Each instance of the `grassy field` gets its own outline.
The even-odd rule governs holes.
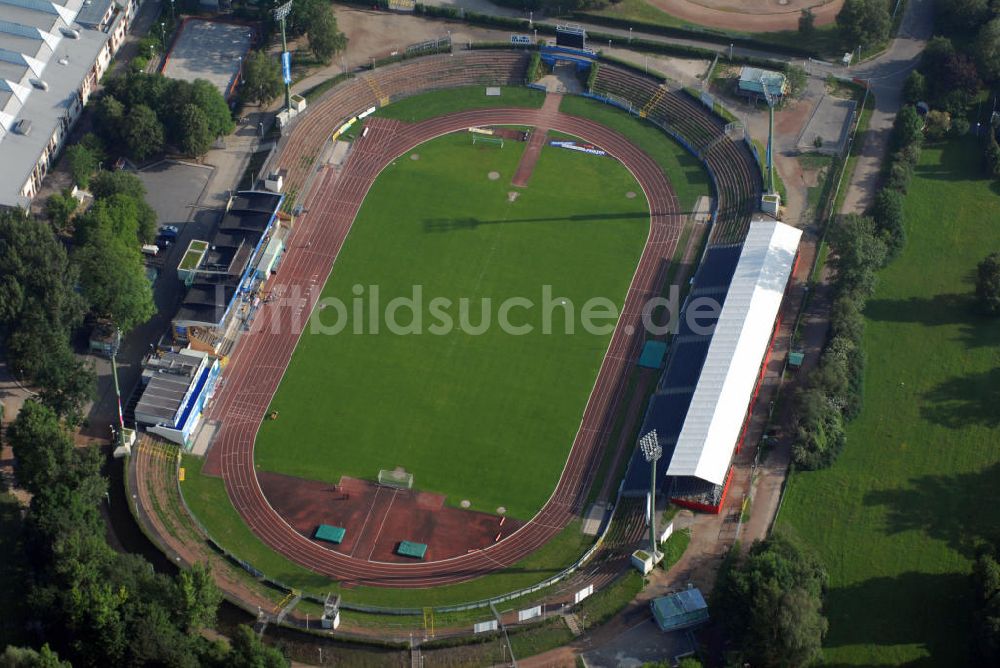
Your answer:
[[[771,32],[747,32],[727,31],[706,27],[681,20],[655,7],[645,0],[621,0],[598,10],[588,10],[582,13],[597,16],[602,16],[673,28],[688,28],[715,33],[722,33],[734,36],[752,37],[763,42],[781,46],[802,47],[803,36],[794,30]],[[841,38],[835,24],[815,28],[814,32],[808,39],[810,46],[818,52],[837,56]],[[642,32],[642,27],[637,25],[636,33]]]
[[[909,242],[902,256],[880,274],[879,286],[867,309],[865,396],[864,412],[848,429],[848,445],[832,469],[792,475],[778,526],[799,536],[819,552],[832,578],[825,608],[831,624],[823,652],[829,665],[900,665],[967,666],[973,592],[968,575],[977,540],[997,537],[1000,517],[1000,323],[974,314],[971,297],[973,268],[990,251],[1000,249],[1000,198],[996,184],[980,178],[980,149],[971,139],[939,147],[925,148],[905,205]]]
[[[342,591],[338,583],[289,561],[263,544],[249,529],[230,503],[221,478],[202,475],[203,458],[185,454],[182,465],[186,468],[186,477],[181,487],[186,503],[214,540],[231,553],[236,554],[272,579],[313,594],[324,594],[330,591],[341,593],[346,601],[373,605],[399,607],[440,606],[482,599],[532,585],[554,575],[571,564],[591,545],[592,539],[582,534],[579,521],[573,522],[544,546],[516,564],[487,577],[460,584],[424,590],[357,587]]]
[[[503,505],[513,517],[529,518],[544,504],[559,477],[606,349],[614,319],[601,321],[607,332],[587,333],[576,318],[574,334],[566,334],[565,311],[555,299],[564,297],[580,313],[586,300],[599,296],[620,308],[648,232],[648,207],[634,178],[617,161],[551,148],[543,149],[529,187],[518,190],[509,184],[524,145],[509,141],[504,149],[471,145],[467,134],[461,133],[430,141],[414,150],[420,160],[400,159],[379,177],[366,199],[322,295],[352,306],[355,285],[365,287],[365,318],[348,322],[341,334],[304,333],[269,411],[278,411],[281,419],[261,424],[254,455],[260,469],[332,482],[344,475],[372,479],[379,470],[402,466],[415,475],[415,487],[444,494],[453,506],[467,498],[474,509],[493,511]],[[370,307],[387,313],[391,300],[412,297],[416,289],[422,290],[422,308],[402,309],[396,320],[417,333],[393,333],[391,316],[368,318]],[[534,306],[517,305],[509,317],[514,326],[531,325],[531,333],[509,334],[499,324],[501,303],[513,297],[534,301]],[[442,298],[453,302],[442,309],[455,325],[451,330],[430,303]],[[334,308],[319,317],[328,326],[340,319]],[[543,286],[551,286],[550,308],[544,307]],[[486,177],[492,170],[502,175],[495,181]],[[551,334],[544,333],[551,312]]]
[[[409,122],[417,122],[460,110],[499,107],[541,108],[546,94],[539,90],[523,87],[502,87],[500,96],[486,97],[484,86],[470,86],[433,91],[402,99],[378,110],[376,116]]]
[[[559,107],[561,112],[589,119],[615,130],[640,147],[659,164],[673,188],[683,211],[691,211],[699,196],[711,194],[708,175],[703,163],[670,138],[661,130],[647,121],[641,120],[611,106],[594,100],[578,96],[566,96]]]

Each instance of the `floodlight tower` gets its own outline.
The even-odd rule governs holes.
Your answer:
[[[773,149],[774,125],[774,110],[776,99],[770,90],[763,72],[759,80],[764,97],[769,109],[769,128],[765,162],[766,174],[765,192],[760,200],[762,210],[778,219],[780,212],[780,197],[776,191],[774,184]]]
[[[655,535],[655,517],[657,462],[662,454],[662,449],[659,444],[656,430],[654,429],[640,438],[640,447],[645,459],[650,465],[651,474],[650,483],[650,546],[651,556],[655,563],[658,553]]]
[[[116,358],[120,349],[122,337],[119,329],[115,326],[113,337],[111,351],[112,372],[115,390],[119,421],[117,429],[115,446],[118,447],[125,445],[124,426],[124,422],[120,388]]]
[[[290,14],[294,0],[289,0],[273,10],[273,17],[280,23],[282,38],[282,53],[281,58],[283,79],[285,86],[285,109],[290,112],[291,108],[290,99],[291,68],[290,55],[287,49],[286,28],[286,18]]]

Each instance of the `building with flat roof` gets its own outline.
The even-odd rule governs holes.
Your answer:
[[[173,321],[174,338],[190,340],[191,330],[224,330],[229,324],[234,313],[254,308],[257,289],[277,262],[284,245],[275,240],[278,235],[278,211],[284,198],[282,194],[262,191],[240,191],[230,199],[214,234],[194,266],[184,272],[190,287]]]
[[[0,156],[0,206],[28,208],[61,148],[64,141],[121,44],[139,4],[138,0],[13,0],[0,0]]]
[[[691,628],[707,622],[709,618],[708,606],[700,590],[696,588],[692,588],[674,594],[653,599],[650,604],[654,619],[662,631],[673,631]]]
[[[738,89],[741,94],[752,99],[765,99],[768,95],[775,100],[779,100],[786,94],[788,85],[786,76],[780,72],[745,66],[741,68]]]
[[[177,352],[167,352],[152,356],[146,362],[142,376],[143,390],[134,411],[136,426],[187,448],[191,443],[192,433],[199,423],[205,405],[214,393],[220,369],[219,360],[202,352],[188,349]]]

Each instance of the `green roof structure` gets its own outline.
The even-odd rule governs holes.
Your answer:
[[[423,559],[427,550],[427,545],[422,543],[418,543],[404,540],[400,542],[396,552],[401,556],[411,557],[417,559]]]
[[[314,538],[336,544],[340,544],[345,536],[346,532],[345,528],[325,524],[321,524],[315,529]]]
[[[701,624],[709,620],[709,613],[707,604],[700,590],[696,588],[692,588],[667,596],[653,599],[650,604],[655,621],[663,631],[670,631],[688,628]]]
[[[786,93],[786,76],[779,72],[752,67],[743,67],[740,73],[739,88],[741,92],[764,96],[764,86],[772,97],[779,98]]]

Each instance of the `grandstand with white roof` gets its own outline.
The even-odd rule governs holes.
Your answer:
[[[648,405],[640,433],[641,437],[655,430],[663,453],[657,465],[658,487],[673,503],[696,510],[718,512],[725,500],[732,475],[731,460],[742,444],[749,421],[749,412],[760,385],[778,323],[778,315],[790,277],[794,273],[801,230],[769,219],[753,221],[743,243],[709,246],[697,273],[676,334],[672,339],[669,359],[656,391]],[[637,448],[630,463],[623,489],[624,495],[639,496],[648,492],[649,465]],[[716,321],[690,320],[687,315],[700,297],[722,304]]]
[[[94,88],[121,44],[139,4],[138,0],[54,0],[0,0],[0,156],[0,206],[27,208]]]

